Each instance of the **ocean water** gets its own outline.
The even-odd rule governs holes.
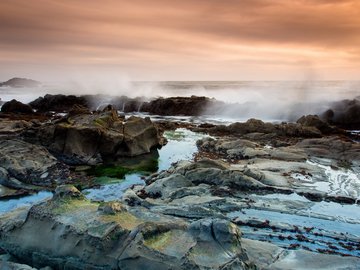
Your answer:
[[[115,96],[139,97],[145,100],[158,97],[183,96],[205,96],[225,102],[223,110],[217,114],[221,117],[234,117],[239,119],[258,118],[264,120],[293,120],[302,115],[311,113],[318,114],[329,108],[329,103],[343,99],[352,99],[360,95],[360,81],[175,81],[153,82],[114,82],[106,81],[74,82],[63,83],[48,83],[36,88],[18,88],[0,87],[0,98],[4,101],[15,99],[27,103],[47,93],[54,94],[104,94]],[[238,103],[238,107],[227,106],[226,103]],[[209,108],[203,114],[211,114],[213,108]]]

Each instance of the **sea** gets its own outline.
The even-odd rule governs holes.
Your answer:
[[[108,82],[85,82],[73,81],[69,82],[45,82],[41,86],[32,88],[26,87],[20,88],[0,87],[0,101],[7,101],[13,99],[26,103],[46,94],[71,94],[75,95],[90,94],[103,94],[113,96],[139,97],[145,101],[160,97],[183,96],[204,96],[225,102],[224,110],[217,115],[218,119],[229,122],[256,118],[266,121],[294,121],[299,117],[305,114],[320,114],[329,108],[332,102],[347,99],[360,98],[360,81],[171,81],[149,82]],[[226,104],[235,104],[239,105],[240,110],[227,110]],[[204,114],[211,113],[211,108]]]

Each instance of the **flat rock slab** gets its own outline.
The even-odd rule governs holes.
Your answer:
[[[23,262],[38,268],[48,266],[58,269],[151,269],[157,270],[164,269],[223,269],[224,264],[229,269],[253,269],[241,246],[241,233],[236,225],[224,219],[208,218],[189,223],[180,219],[159,214],[154,214],[147,209],[134,207],[129,209],[117,201],[103,204],[86,200],[81,193],[71,186],[66,186],[57,189],[53,199],[34,206],[28,211],[24,209],[15,211],[0,217],[0,247]]]
[[[342,269],[351,270],[355,270],[359,269],[360,263],[360,258],[352,257],[346,257],[335,255],[321,254],[303,250],[286,250],[272,244],[248,239],[243,239],[243,245],[250,259],[256,261],[258,269],[269,270],[282,270],[289,269],[306,270],[310,269],[327,270]]]
[[[25,184],[45,186],[51,186],[63,179],[66,179],[69,173],[67,166],[57,161],[57,159],[49,153],[47,149],[41,146],[31,144],[18,139],[5,139],[0,141],[0,167],[1,183],[4,185],[11,186],[19,181]],[[16,180],[12,180],[14,177]]]

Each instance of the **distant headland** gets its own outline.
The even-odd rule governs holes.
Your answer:
[[[0,82],[0,87],[5,86],[14,87],[18,88],[19,87],[36,87],[41,85],[41,82],[34,80],[31,79],[14,77],[14,78],[8,80],[4,82]]]

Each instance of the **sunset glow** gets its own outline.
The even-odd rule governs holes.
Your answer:
[[[159,0],[150,1],[140,0],[127,1],[43,0],[30,1],[20,0],[1,0],[0,5],[0,44],[1,80],[17,75],[32,77],[44,80],[58,79],[60,75],[65,77],[73,73],[90,74],[112,73],[127,77],[132,80],[282,80],[305,79],[358,79],[360,74],[360,2],[356,0],[298,0],[294,1],[280,0],[246,0],[242,1],[190,0],[181,1]]]

